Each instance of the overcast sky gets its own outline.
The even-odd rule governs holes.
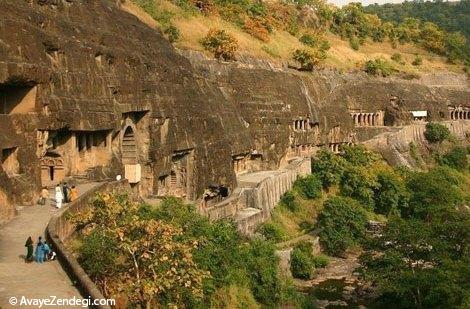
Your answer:
[[[361,2],[363,6],[364,6],[375,3],[381,4],[386,3],[399,3],[404,1],[402,0],[366,0],[360,1],[338,0],[328,0],[328,2],[333,3],[339,6],[352,2]]]

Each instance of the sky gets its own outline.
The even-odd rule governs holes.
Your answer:
[[[389,3],[399,3],[404,1],[402,0],[361,0],[363,1],[355,0],[357,1],[351,0],[328,0],[328,2],[341,6],[348,3],[353,2],[361,2],[363,6],[376,3],[380,4]]]

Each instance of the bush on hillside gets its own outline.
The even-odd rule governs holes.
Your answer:
[[[305,49],[298,49],[293,52],[292,56],[293,60],[297,61],[300,64],[301,70],[306,71],[313,71],[314,67],[320,63],[320,62],[326,58],[326,54],[324,52],[318,51],[312,51]]]
[[[314,256],[313,257],[313,263],[315,268],[322,268],[327,267],[330,261],[328,257],[324,255],[316,255]]]
[[[430,142],[433,143],[441,142],[449,138],[450,137],[450,133],[449,129],[445,126],[443,124],[430,122],[426,124],[426,129],[424,133],[425,138]]]
[[[290,269],[293,277],[295,278],[307,280],[312,278],[315,268],[313,261],[313,257],[311,243],[301,242],[296,245],[291,252],[290,257]]]
[[[416,55],[415,59],[412,61],[412,65],[416,66],[420,66],[422,64],[423,60],[421,56],[417,55]]]
[[[249,286],[256,300],[268,307],[275,307],[279,304],[282,286],[279,276],[278,269],[279,259],[275,252],[276,248],[273,244],[259,239],[254,239],[250,244],[244,248],[243,262],[246,266],[247,273],[249,274]]]
[[[267,222],[262,225],[260,229],[260,233],[269,241],[278,242],[284,241],[286,239],[286,235],[284,231],[280,226],[276,224],[271,222]]]
[[[392,75],[396,70],[389,62],[383,59],[379,58],[376,59],[367,61],[365,65],[365,70],[368,74],[377,76],[381,76],[386,77]]]
[[[391,56],[391,60],[396,61],[394,62],[400,63],[402,60],[402,55],[399,53],[395,53]]]
[[[297,201],[296,200],[295,194],[291,191],[286,191],[281,198],[280,203],[292,212],[296,212],[299,208],[299,205]]]
[[[313,199],[321,197],[322,191],[322,183],[318,177],[317,175],[313,174],[312,175],[308,175],[304,177],[300,177],[295,181],[294,186],[294,187],[304,198],[309,199]]]
[[[468,167],[468,161],[467,157],[468,153],[469,153],[467,148],[465,147],[460,146],[456,146],[442,156],[439,160],[440,164],[446,165],[456,169],[462,171],[466,170]]]
[[[177,28],[173,25],[171,25],[164,29],[164,34],[166,34],[169,41],[173,43],[174,42],[178,40],[180,36],[180,32],[178,28]]]
[[[207,50],[213,53],[217,59],[222,59],[226,61],[233,60],[235,59],[235,54],[238,48],[238,43],[236,39],[231,35],[224,30],[216,29],[211,29],[205,37],[201,41],[202,46]]]
[[[343,254],[350,247],[359,244],[360,240],[364,238],[366,229],[367,219],[367,215],[364,209],[353,199],[345,197],[336,196],[332,197],[325,201],[323,209],[318,218],[317,225],[319,231],[320,243],[327,253],[338,256]]]

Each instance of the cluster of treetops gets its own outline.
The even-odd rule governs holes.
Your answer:
[[[340,8],[326,3],[324,0],[291,0],[275,2],[266,2],[250,0],[172,0],[176,5],[195,14],[216,15],[232,23],[259,40],[268,42],[272,33],[276,30],[284,30],[297,37],[307,48],[294,51],[293,58],[302,64],[302,58],[308,58],[307,64],[302,65],[302,69],[308,70],[326,57],[326,52],[331,46],[324,36],[329,31],[350,42],[351,47],[357,50],[367,40],[378,42],[389,41],[394,45],[408,43],[412,43],[434,53],[447,57],[448,61],[452,63],[463,63],[467,66],[470,62],[470,50],[465,35],[458,31],[468,31],[468,29],[455,26],[444,29],[431,21],[427,20],[428,16],[407,16],[408,10],[404,9],[399,18],[390,18],[385,14],[381,12],[381,6],[370,6],[366,9],[359,3],[351,3]],[[214,52],[215,56],[228,60],[233,59],[238,46],[236,39],[224,30],[213,29],[201,42],[206,49]],[[160,10],[153,0],[133,0],[162,25],[164,31],[172,42],[179,39],[179,30],[171,23],[172,13]],[[305,22],[305,12],[312,11],[316,17],[314,22]],[[381,19],[375,12],[386,18]],[[465,8],[468,1],[462,4]]]

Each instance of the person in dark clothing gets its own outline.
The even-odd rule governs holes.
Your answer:
[[[25,262],[29,263],[33,261],[34,241],[33,243],[33,241],[31,235],[27,240],[25,244],[25,246],[27,249],[27,254],[25,260]]]
[[[69,191],[70,190],[66,182],[64,182],[62,187],[63,195],[63,199],[65,203],[66,203],[70,202],[70,198]]]

